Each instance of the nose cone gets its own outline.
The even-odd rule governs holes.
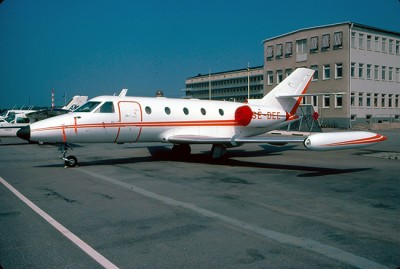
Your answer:
[[[17,132],[17,136],[22,139],[26,140],[30,140],[31,132],[30,126],[29,125],[24,127],[23,127],[19,130]]]

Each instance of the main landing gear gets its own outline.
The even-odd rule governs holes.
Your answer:
[[[69,144],[65,143],[59,146],[59,150],[60,150],[62,154],[60,157],[60,158],[64,160],[65,168],[72,167],[77,167],[78,163],[77,159],[74,155],[66,156],[67,154],[68,149],[74,150],[73,149]]]

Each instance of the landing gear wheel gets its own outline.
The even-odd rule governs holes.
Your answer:
[[[72,156],[67,156],[65,159],[65,166],[68,167],[76,167],[78,164],[77,158],[76,157],[71,155]]]

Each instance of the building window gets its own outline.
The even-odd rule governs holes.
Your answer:
[[[364,93],[360,92],[358,98],[358,105],[359,107],[363,107],[364,103],[363,105],[364,99],[363,98],[363,94]]]
[[[354,107],[355,105],[355,92],[351,92],[351,96],[350,103],[351,107]]]
[[[396,68],[395,75],[395,80],[396,82],[400,82],[400,68]]]
[[[359,33],[359,49],[365,49],[364,44],[364,34]]]
[[[314,72],[313,76],[312,81],[317,81],[318,79],[318,65],[313,65],[312,64],[311,69],[315,71]]]
[[[281,70],[277,70],[276,75],[277,73],[277,84],[279,84],[283,79],[283,71]]]
[[[400,55],[400,41],[396,41],[396,45],[395,49],[396,55]]]
[[[267,83],[268,85],[272,85],[273,83],[273,71],[268,71],[267,74]]]
[[[296,61],[299,62],[303,61],[307,61],[307,40],[305,39],[300,40],[296,41]]]
[[[341,48],[343,44],[343,32],[335,32],[334,35],[334,47],[333,45],[334,49],[336,49]]]
[[[318,52],[318,36],[314,36],[316,37],[311,37],[311,40],[310,53],[313,53]]]
[[[400,95],[398,94],[396,94],[395,97],[395,106],[396,108],[400,108]]]
[[[288,57],[292,56],[292,46],[293,48],[292,42],[286,42],[285,51],[285,57]]]
[[[372,36],[371,35],[367,35],[367,50],[372,50]]]
[[[381,78],[382,80],[386,80],[386,66],[382,66]]]
[[[389,81],[393,81],[393,67],[389,67],[388,78]]]
[[[389,94],[388,97],[388,107],[391,108],[393,107],[393,94]]]
[[[387,39],[386,38],[382,38],[382,52],[385,53],[387,52],[386,47]]]
[[[392,54],[393,54],[393,41],[395,40],[390,39],[389,42],[389,53]]]
[[[354,78],[355,78],[355,64],[353,61],[351,64],[351,77]]]
[[[364,76],[364,64],[360,63],[359,64],[359,69],[358,76],[359,78],[363,78]]]
[[[369,79],[371,79],[371,64],[367,64],[366,74],[366,78]]]
[[[293,71],[291,68],[289,68],[285,70],[285,78],[289,76]]]
[[[342,78],[343,74],[343,64],[341,63],[337,63],[339,64],[335,64],[335,78],[337,79]]]
[[[329,108],[330,106],[330,95],[323,95],[323,107],[325,108]]]
[[[312,100],[312,106],[317,107],[318,107],[318,97],[316,96],[312,96],[311,102]]]
[[[327,80],[330,79],[330,66],[329,64],[327,65],[323,65],[323,80]]]
[[[356,48],[356,32],[351,32],[351,48]]]
[[[378,106],[378,93],[375,93],[374,96],[374,107],[377,108]]]
[[[379,65],[375,65],[374,68],[374,79],[377,80],[379,79]]]
[[[382,94],[381,97],[381,108],[386,108],[386,94]]]
[[[326,34],[322,36],[322,42],[321,51],[325,51],[330,49],[330,35],[328,34]]]
[[[379,52],[379,37],[375,37],[374,39],[375,41],[374,48],[376,52]]]
[[[276,47],[276,57],[277,59],[281,59],[283,55],[283,44],[278,44]]]
[[[268,46],[267,49],[267,54],[266,52],[267,56],[267,61],[271,61],[273,58],[274,54],[274,50],[273,46]]]
[[[367,93],[366,100],[366,105],[367,107],[371,107],[371,93]]]
[[[340,95],[336,95],[335,102],[335,107],[337,108],[341,108],[343,104],[343,96],[339,94]]]

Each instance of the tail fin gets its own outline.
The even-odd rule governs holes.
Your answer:
[[[88,96],[74,96],[72,100],[66,105],[61,109],[64,109],[72,111],[74,110],[85,103],[87,102]]]
[[[315,71],[310,69],[304,68],[298,68],[267,94],[261,101],[262,105],[266,105],[281,109],[282,109],[291,115],[294,115],[296,111],[302,100],[303,96],[302,95],[306,93],[308,87],[314,72]]]

